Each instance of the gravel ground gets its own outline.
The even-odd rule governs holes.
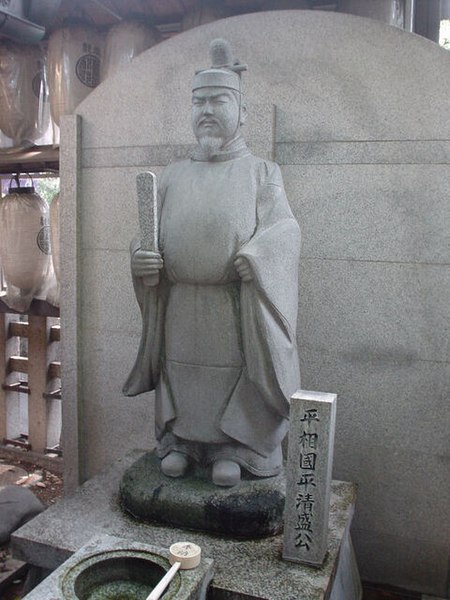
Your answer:
[[[35,474],[42,476],[42,480],[29,488],[42,502],[47,507],[53,504],[63,496],[63,478],[61,474],[53,472],[49,468],[44,468],[32,462],[27,461],[26,457],[22,458],[12,458],[11,456],[3,457],[0,453],[0,463],[19,467],[24,470],[30,475]]]

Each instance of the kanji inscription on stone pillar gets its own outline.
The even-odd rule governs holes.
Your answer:
[[[328,525],[336,411],[336,394],[299,390],[291,397],[289,447],[287,469],[287,483],[284,528],[284,538],[283,559],[291,561],[315,565],[321,565],[325,557],[327,549]]]

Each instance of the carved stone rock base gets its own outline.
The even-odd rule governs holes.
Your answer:
[[[219,488],[210,481],[211,476],[209,472],[197,467],[181,478],[173,479],[162,474],[160,470],[160,460],[151,452],[141,456],[125,473],[120,484],[120,496],[123,509],[139,520],[163,523],[178,527],[225,535],[236,538],[247,539],[277,535],[282,529],[285,498],[285,479],[284,474],[268,478],[243,479],[239,485],[231,488]]]

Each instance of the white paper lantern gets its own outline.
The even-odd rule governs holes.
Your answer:
[[[34,191],[34,187],[10,187],[9,193],[0,201],[0,258],[7,287],[6,303],[13,309],[23,311],[28,308],[33,298],[43,285],[47,276],[50,264],[50,238],[48,212],[48,207],[45,201]]]
[[[45,56],[41,46],[22,45],[7,40],[0,42],[0,128],[5,135],[13,140],[14,145],[19,145],[29,142],[34,142],[44,134],[49,124],[49,114],[48,93],[45,66]]]
[[[72,114],[78,105],[100,82],[101,60],[104,40],[100,33],[92,26],[85,24],[75,24],[55,30],[50,36],[48,46],[48,80],[50,96],[51,115],[55,123],[59,126],[61,115]]]
[[[122,21],[109,29],[106,39],[104,59],[102,63],[102,81],[114,74],[118,69],[122,68],[131,63],[134,57],[156,44],[159,40],[159,32],[141,21],[133,20]]]

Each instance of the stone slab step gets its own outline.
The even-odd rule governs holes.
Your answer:
[[[27,568],[26,563],[19,560],[13,559],[7,554],[6,561],[2,561],[0,555],[0,592],[13,582],[15,580],[21,577],[25,572]]]

